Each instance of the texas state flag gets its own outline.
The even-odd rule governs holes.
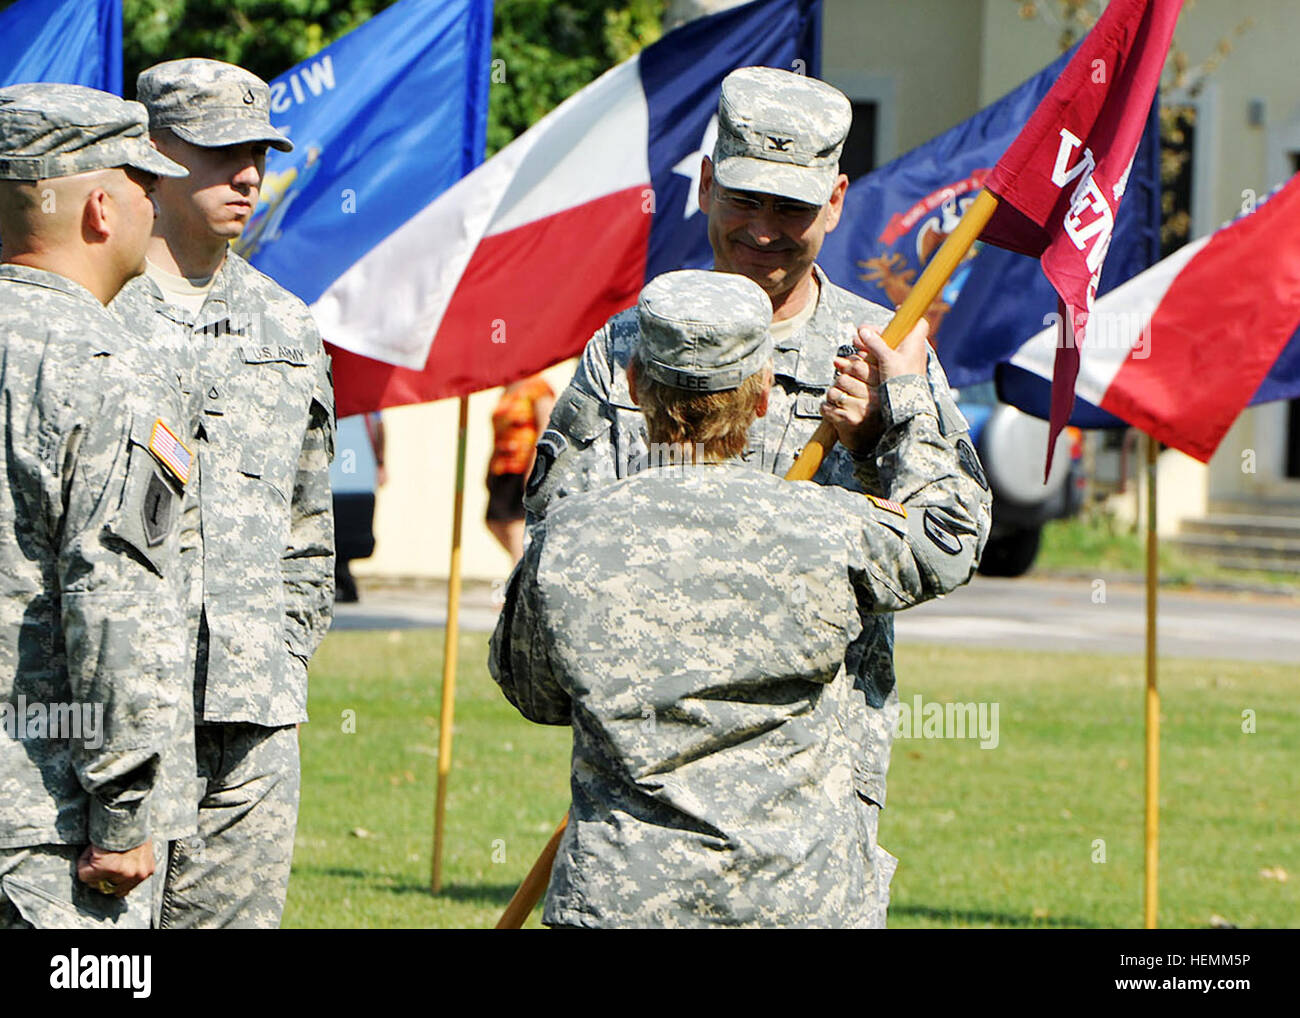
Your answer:
[[[1300,176],[1294,177],[1257,208],[1205,238],[1194,241],[1098,300],[1091,315],[1089,341],[1081,347],[1076,391],[1078,399],[1109,412],[1165,443],[1207,462],[1244,406],[1300,396],[1300,230]],[[1057,351],[1058,329],[1051,327],[1031,338],[998,373],[999,394],[1009,402],[1045,417],[1049,382]]]
[[[711,265],[712,257],[696,195],[702,156],[711,153],[716,131],[716,106],[721,80],[737,66],[766,65],[817,75],[820,55],[820,0],[760,0],[681,26],[568,99],[506,148],[453,185],[366,252],[310,303],[324,337],[332,344],[339,415],[466,394],[528,376],[580,351],[591,334],[612,314],[633,304],[645,281],[666,270]]]

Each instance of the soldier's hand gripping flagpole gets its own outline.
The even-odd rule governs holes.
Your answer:
[[[964,258],[997,207],[997,198],[983,189],[927,265],[920,278],[883,331],[882,338],[891,348],[896,348],[922,317],[942,291],[954,271]],[[785,476],[786,480],[810,480],[815,476],[825,457],[837,440],[833,425],[823,420]]]

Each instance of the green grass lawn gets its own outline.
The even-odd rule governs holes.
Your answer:
[[[1141,924],[1143,853],[1143,672],[1138,657],[978,651],[909,646],[897,652],[902,698],[999,704],[999,746],[982,750],[975,740],[899,739],[895,746],[880,842],[902,859],[893,886],[891,927],[1129,927]],[[491,927],[566,808],[569,732],[525,722],[500,695],[486,671],[486,636],[469,633],[461,641],[442,894],[429,894],[442,648],[442,632],[332,633],[312,665],[311,723],[302,728],[303,794],[285,927]],[[1162,662],[1162,739],[1160,917],[1162,926],[1206,927],[1215,914],[1243,927],[1300,926],[1299,709],[1295,666],[1172,660]],[[1244,710],[1254,710],[1256,733],[1242,733]]]

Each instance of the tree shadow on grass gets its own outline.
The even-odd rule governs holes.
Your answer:
[[[293,876],[320,878],[344,879],[361,883],[371,890],[384,891],[397,895],[420,895],[464,903],[506,906],[517,889],[518,883],[486,884],[470,884],[456,883],[446,884],[435,896],[427,882],[419,882],[398,877],[387,877],[381,874],[356,868],[321,866],[294,866]]]
[[[450,884],[444,886],[436,897],[443,898],[459,902],[476,902],[486,904],[498,905],[503,908],[507,905],[518,888],[518,884],[478,885]]]
[[[294,875],[352,880],[365,884],[368,888],[398,895],[418,895],[456,902],[505,908],[517,889],[518,883],[479,884],[447,883],[437,895],[433,894],[427,882],[386,878],[379,874],[357,868],[304,866],[293,868]],[[1060,928],[1103,928],[1093,921],[1072,916],[1035,917],[1031,915],[1005,912],[940,908],[921,905],[893,904],[888,911],[892,920],[907,917],[937,921],[949,925],[966,924],[1031,929]]]
[[[966,910],[939,908],[919,905],[895,905],[890,906],[888,913],[890,919],[910,917],[940,921],[950,925],[961,923],[976,925],[990,924],[1001,927],[1014,928],[1103,928],[1093,921],[1071,916],[1034,917],[1030,914],[1021,914],[981,910]]]

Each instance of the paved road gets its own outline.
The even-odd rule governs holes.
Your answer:
[[[899,614],[896,623],[897,641],[985,647],[1127,653],[1142,653],[1145,633],[1145,592],[1140,585],[1110,582],[1102,590],[1090,579],[998,579],[978,577],[971,584],[942,599]],[[1160,656],[1229,658],[1300,663],[1300,600],[1291,597],[1160,591]],[[337,606],[334,628],[341,630],[425,628],[445,625],[446,610],[445,588],[420,593],[390,589],[365,592],[362,603]],[[461,627],[475,631],[492,631],[497,615],[491,586],[468,585],[461,610]]]
[[[997,579],[977,577],[973,583],[944,598],[899,614],[896,621],[897,640],[985,647],[1127,653],[1144,652],[1146,621],[1145,590],[1142,585],[1108,583],[1104,589],[1094,587],[1094,580]],[[1158,643],[1161,656],[1223,658],[1300,663],[1300,601],[1290,597],[1161,591],[1159,596]]]

